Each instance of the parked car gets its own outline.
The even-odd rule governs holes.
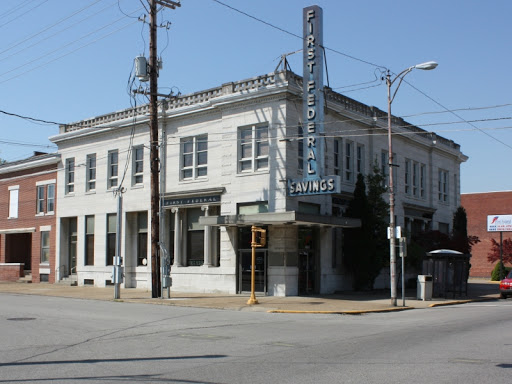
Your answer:
[[[506,296],[512,296],[512,269],[508,274],[500,283],[500,298],[505,299],[508,297]]]

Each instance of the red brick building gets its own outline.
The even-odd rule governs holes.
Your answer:
[[[475,277],[490,277],[495,264],[488,263],[487,256],[491,248],[491,239],[495,239],[499,243],[500,234],[497,232],[487,232],[487,215],[499,215],[512,214],[512,191],[499,192],[475,193],[461,195],[461,205],[465,208],[467,215],[468,223],[467,227],[469,235],[479,236],[480,242],[474,246],[473,245],[471,263],[470,276]],[[503,233],[503,239],[512,238],[512,233]]]
[[[15,281],[26,274],[31,275],[32,282],[37,283],[42,281],[55,282],[56,216],[56,192],[57,170],[61,155],[36,153],[33,157],[19,161],[7,163],[0,165],[0,281]]]

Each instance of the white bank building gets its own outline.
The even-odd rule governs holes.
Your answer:
[[[160,241],[171,257],[172,290],[186,292],[241,293],[250,290],[251,254],[251,224],[267,229],[267,245],[256,250],[256,292],[281,296],[334,292],[351,288],[351,276],[343,269],[343,229],[360,226],[359,220],[345,217],[344,212],[352,196],[358,172],[367,175],[375,162],[388,174],[387,113],[325,88],[324,174],[338,176],[341,190],[333,194],[295,196],[289,193],[289,181],[303,178],[303,78],[289,71],[281,71],[255,78],[229,83],[211,89],[159,102],[160,190],[162,208]],[[123,186],[121,245],[124,271],[124,287],[151,288],[150,225],[150,190],[148,104],[62,126],[58,134],[50,138],[57,146],[63,163],[57,179],[57,280],[72,276],[81,285],[105,286],[111,283],[116,240],[117,200],[114,191]],[[459,182],[460,164],[466,160],[458,144],[394,118],[395,186],[397,223],[411,233],[429,228],[449,232],[453,214],[460,202]]]

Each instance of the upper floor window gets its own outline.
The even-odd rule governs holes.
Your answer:
[[[364,158],[364,146],[360,144],[357,144],[356,153],[356,172],[364,175],[365,171]]]
[[[340,138],[335,138],[334,141],[333,145],[334,167],[334,174],[337,175],[341,175],[342,165],[342,139]]]
[[[89,154],[86,158],[86,191],[94,191],[96,188],[96,154]]]
[[[43,185],[35,187],[37,191],[36,196],[37,201],[36,206],[36,212],[37,214],[44,213],[45,201],[45,187],[46,186]]]
[[[108,152],[108,178],[107,185],[109,189],[117,187],[118,183],[118,150],[112,150]]]
[[[207,176],[207,170],[208,148],[207,135],[187,138],[181,140],[181,168],[180,177],[182,180],[189,179],[194,179]]]
[[[74,193],[75,171],[75,159],[73,158],[68,158],[67,160],[66,158],[65,179],[65,193],[67,194]]]
[[[345,146],[345,175],[344,180],[346,181],[353,182],[354,180],[354,171],[353,173],[354,165],[354,143],[350,141],[346,141]]]
[[[426,170],[426,166],[425,164],[421,164],[420,167],[420,196],[421,198],[425,198],[426,196],[426,176],[427,178]]]
[[[438,175],[438,197],[439,201],[444,202],[448,202],[448,171],[440,169]]]
[[[383,186],[387,187],[389,184],[389,151],[383,150],[381,153],[381,171],[383,178]]]
[[[238,148],[238,172],[245,173],[268,169],[269,165],[269,147],[268,126],[251,126],[239,128],[239,135],[238,139],[239,143]]]
[[[412,169],[412,180],[413,188],[412,192],[413,196],[418,197],[419,197],[419,163],[417,162],[413,162]]]
[[[36,183],[36,214],[43,214],[45,213],[49,214],[53,214],[55,209],[55,180],[48,181],[44,181]]]
[[[405,164],[404,171],[405,169],[404,179],[405,189],[405,193],[409,195],[411,194],[411,160],[407,159],[405,160]]]
[[[9,218],[18,218],[18,211],[19,189],[19,185],[15,186],[8,187],[9,193]]]
[[[297,165],[298,173],[301,174],[303,173],[304,165],[304,135],[303,128],[301,124],[299,124],[298,127],[298,146],[297,161]]]
[[[144,160],[144,146],[138,146],[133,148],[133,164],[132,175],[133,185],[142,184],[143,182]]]

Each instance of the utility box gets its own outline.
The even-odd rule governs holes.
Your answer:
[[[425,301],[426,300],[432,300],[433,284],[432,275],[418,275],[417,286],[417,299]]]

